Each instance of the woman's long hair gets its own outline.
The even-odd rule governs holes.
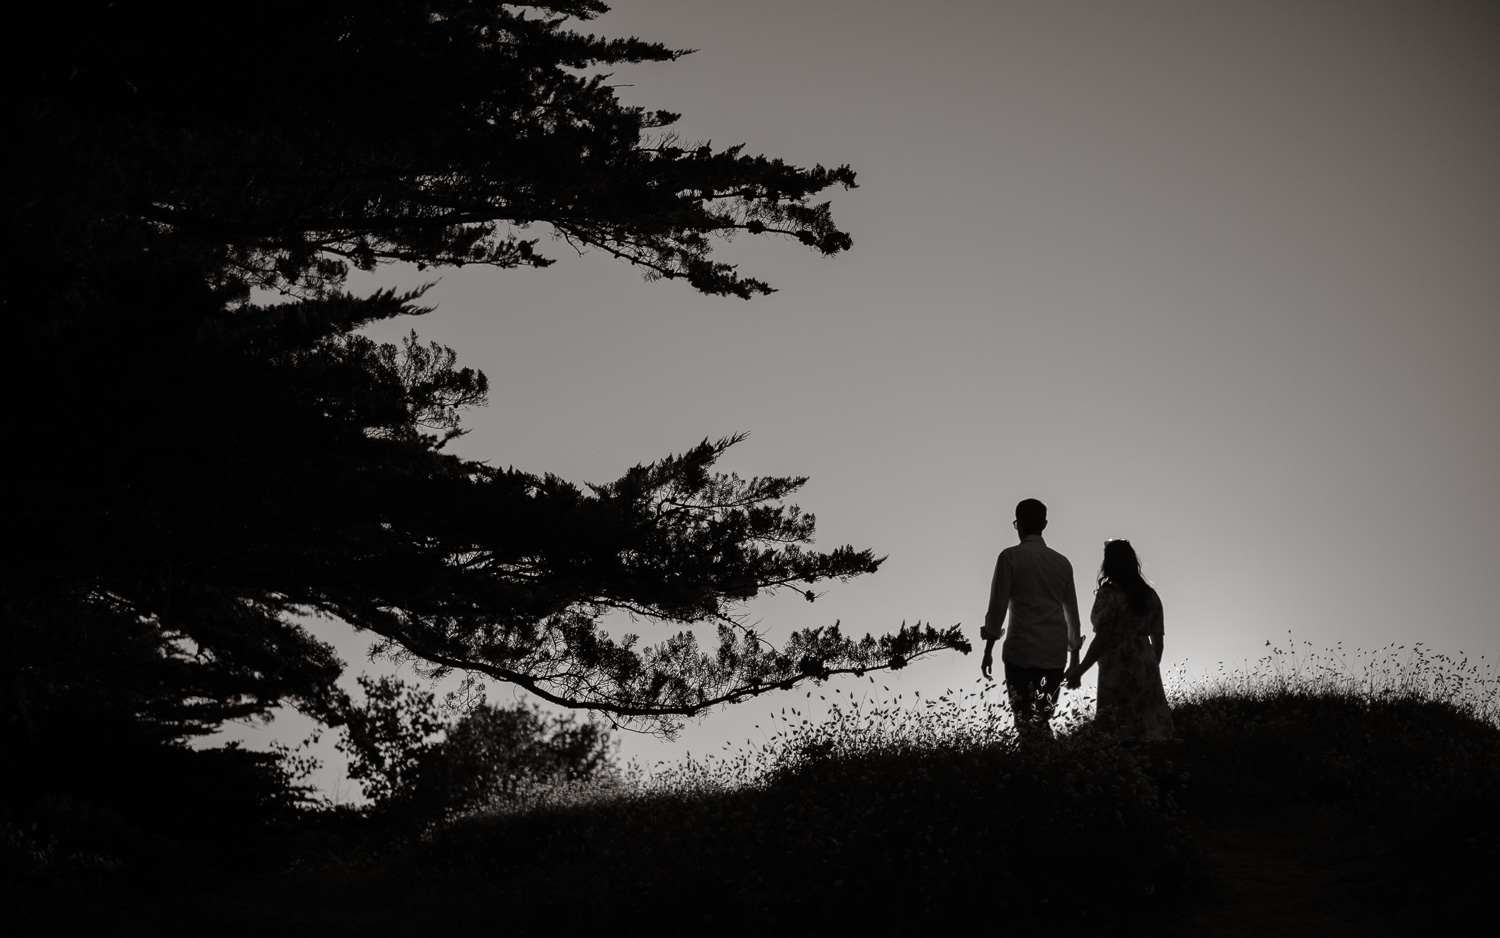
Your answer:
[[[1125,592],[1131,608],[1136,614],[1143,614],[1148,608],[1151,588],[1142,575],[1139,558],[1128,540],[1118,539],[1105,542],[1103,559],[1097,581],[1099,589],[1111,584]]]

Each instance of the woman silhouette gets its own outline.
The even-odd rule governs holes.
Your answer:
[[[1127,540],[1106,541],[1091,618],[1095,633],[1083,661],[1068,670],[1065,676],[1069,688],[1077,688],[1082,675],[1097,661],[1099,667],[1096,727],[1120,737],[1171,739],[1175,734],[1171,714],[1165,698],[1159,667],[1164,646],[1162,604],[1155,590],[1143,578],[1136,552]]]

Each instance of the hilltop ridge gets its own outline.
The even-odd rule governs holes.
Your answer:
[[[649,927],[665,931],[894,933],[980,923],[1003,933],[1041,927],[1076,935],[1410,934],[1483,922],[1500,868],[1500,740],[1488,684],[1443,696],[1399,680],[1374,689],[1302,678],[1219,685],[1178,695],[1173,711],[1180,740],[1131,744],[1095,732],[1085,718],[1064,719],[1056,739],[1022,746],[979,694],[944,698],[917,715],[851,705],[822,725],[799,723],[768,745],[726,760],[686,763],[651,779],[548,794],[451,819],[415,837],[391,837],[348,825],[303,843],[296,863],[247,875],[201,874],[150,901],[150,886],[57,880],[28,887],[20,901],[33,924],[105,927],[116,935],[212,930],[221,934],[489,934],[503,928]]]

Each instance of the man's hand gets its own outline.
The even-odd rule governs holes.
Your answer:
[[[988,680],[993,680],[992,670],[993,668],[993,655],[991,647],[987,647],[983,655],[981,662],[981,671],[984,678]]]

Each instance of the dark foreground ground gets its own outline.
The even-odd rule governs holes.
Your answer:
[[[818,750],[790,762],[764,787],[730,792],[706,786],[580,802],[527,813],[470,818],[419,836],[383,828],[368,819],[325,817],[270,835],[253,856],[221,854],[122,869],[12,879],[4,885],[8,918],[26,934],[175,935],[486,935],[630,928],[668,933],[900,933],[944,927],[980,927],[988,934],[1157,935],[1415,935],[1492,928],[1500,882],[1500,731],[1452,707],[1421,700],[1364,701],[1332,695],[1207,696],[1177,709],[1180,743],[1133,749],[1083,731],[1045,745],[960,746],[875,752]]]

